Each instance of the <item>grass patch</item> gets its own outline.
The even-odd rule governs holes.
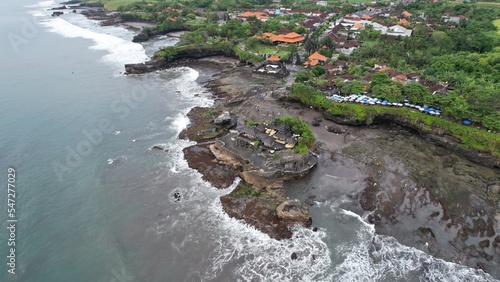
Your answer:
[[[421,130],[448,134],[460,140],[462,148],[467,149],[471,148],[488,152],[495,156],[500,156],[500,135],[472,127],[462,125],[458,123],[443,118],[431,116],[423,113],[412,111],[406,108],[397,108],[377,106],[370,107],[356,104],[342,103],[337,103],[328,99],[319,91],[300,83],[295,83],[292,87],[291,97],[299,100],[306,105],[325,110],[335,116],[340,116],[346,119],[360,124],[367,123],[378,117],[382,117],[410,125]]]
[[[240,182],[236,189],[232,192],[232,195],[237,196],[242,196],[251,198],[256,197],[258,197],[262,195],[262,191],[254,189],[252,184],[248,183],[241,181],[243,182]]]
[[[448,1],[445,3],[452,6],[461,5],[476,5],[481,8],[496,8],[496,9],[500,8],[500,3],[498,2],[482,2],[470,3],[466,3],[458,1]]]
[[[258,124],[259,123],[253,120],[250,120],[246,122],[246,125],[251,127],[253,126],[257,126]]]
[[[492,22],[496,27],[497,29],[497,34],[500,34],[500,19],[497,19]]]
[[[273,46],[266,45],[262,44],[257,44],[252,48],[247,48],[251,51],[256,52],[263,55],[268,54],[272,54],[276,52],[276,48]]]
[[[94,1],[96,0],[85,1],[88,3],[101,3],[104,5],[104,9],[108,11],[115,11],[120,6],[124,6],[137,2],[143,2],[143,0],[102,0]],[[152,3],[157,1],[156,0],[149,0],[148,3]]]

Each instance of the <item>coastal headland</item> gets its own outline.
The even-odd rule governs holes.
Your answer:
[[[288,226],[295,224],[310,226],[315,221],[309,217],[308,206],[328,199],[332,194],[319,191],[306,199],[288,200],[287,185],[292,181],[302,183],[299,177],[307,177],[315,186],[326,185],[314,179],[327,175],[333,182],[343,180],[353,184],[343,190],[330,192],[350,198],[357,205],[353,208],[374,225],[377,233],[392,236],[400,242],[452,262],[482,269],[500,279],[500,172],[498,156],[462,146],[460,140],[435,128],[402,119],[400,115],[375,115],[368,126],[366,121],[306,106],[290,95],[290,80],[252,76],[253,68],[239,62],[231,52],[215,48],[190,48],[164,57],[157,56],[145,64],[125,65],[126,73],[137,74],[183,65],[203,71],[209,69],[216,74],[204,81],[215,97],[217,103],[211,108],[194,108],[189,115],[192,122],[180,137],[196,141],[197,145],[184,149],[186,159],[191,167],[200,171],[206,180],[223,189],[230,186],[236,177],[242,178],[235,190],[220,199],[224,209],[230,216],[241,219],[275,239],[289,238],[293,235]],[[239,121],[266,124],[283,115],[298,117],[312,126],[317,141],[314,151],[317,161],[299,174],[262,177],[252,162],[240,156],[242,151],[227,148],[235,137],[232,131]],[[232,121],[222,126],[215,125],[215,120],[227,111]],[[264,163],[272,167],[273,156]],[[277,156],[275,162],[287,156]],[[374,251],[372,258],[377,259]]]
[[[214,126],[214,120],[224,112],[241,121],[253,121],[257,123],[270,123],[275,116],[289,115],[298,117],[311,125],[317,141],[314,152],[318,157],[316,168],[307,171],[309,180],[326,175],[349,180],[354,185],[344,191],[330,191],[342,195],[346,195],[358,204],[359,212],[366,215],[369,222],[375,225],[377,233],[393,236],[403,244],[414,247],[446,260],[482,269],[496,277],[500,276],[498,269],[500,242],[500,216],[499,212],[500,188],[500,173],[495,156],[460,149],[454,138],[427,131],[422,132],[399,121],[386,117],[370,125],[355,123],[306,106],[289,97],[286,82],[272,77],[252,77],[252,68],[243,65],[237,60],[225,57],[208,57],[203,59],[177,61],[172,66],[185,64],[201,71],[208,69],[218,72],[204,81],[215,97],[217,103],[211,108],[193,108],[189,115],[192,122],[180,136],[201,143],[185,149],[186,157],[191,167],[199,170],[207,180],[222,188],[227,187],[236,175],[243,179],[234,191],[220,199],[224,209],[230,216],[238,218],[277,239],[290,238],[292,234],[288,227],[293,221],[284,220],[278,216],[278,207],[287,197],[287,179],[267,180],[263,183],[247,177],[243,162],[232,160],[217,153],[216,139],[231,140],[230,128]],[[316,201],[327,201],[327,195],[319,192],[301,200],[298,211]],[[312,223],[304,218],[299,223],[307,227]],[[222,185],[209,177],[228,180]],[[203,151],[203,162],[198,156]]]

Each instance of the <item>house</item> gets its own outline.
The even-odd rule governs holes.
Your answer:
[[[282,60],[280,58],[274,55],[271,55],[271,56],[267,58],[267,61],[271,63],[278,63]]]
[[[421,77],[420,76],[419,74],[415,73],[410,73],[408,74],[407,75],[407,81],[412,82],[419,82]]]
[[[317,52],[314,53],[308,57],[308,61],[307,61],[303,64],[306,66],[314,66],[319,65],[317,64],[323,65],[326,63],[327,59],[328,58],[324,56]]]
[[[388,28],[386,32],[387,35],[398,36],[402,36],[407,37],[411,36],[412,32],[412,30],[411,29],[407,29],[404,27],[399,25],[395,25]]]
[[[293,32],[290,33],[277,35],[273,35],[268,38],[273,42],[284,43],[299,43],[304,41],[305,39],[303,36],[297,33]]]
[[[345,43],[341,46],[336,47],[336,51],[340,52],[344,54],[349,55],[353,53],[354,51],[360,47],[360,43],[356,41],[350,41]]]
[[[391,80],[396,81],[394,82],[399,82],[403,84],[406,84],[407,78],[406,74],[400,73],[396,75],[392,77],[391,76]]]
[[[412,14],[407,11],[403,11],[401,14],[401,16],[407,18],[412,17]]]
[[[429,92],[434,95],[436,94],[447,95],[448,93],[447,84],[441,83],[439,83],[435,85],[429,87]]]
[[[258,11],[253,12],[249,11],[247,11],[243,13],[239,15],[238,14],[238,19],[245,21],[249,18],[251,17],[255,17],[259,20],[263,21],[267,21],[269,17],[269,16],[266,12]]]
[[[405,19],[401,19],[400,21],[399,19],[399,24],[404,26],[408,26],[410,23],[409,21]]]
[[[388,67],[387,64],[383,63],[376,63],[374,66],[374,70],[383,69],[381,68],[386,68]]]
[[[266,32],[262,34],[262,36],[255,35],[252,37],[260,39],[266,39],[266,38],[270,40],[274,43],[299,43],[305,40],[305,38],[301,35],[297,33],[293,32],[292,32],[285,34],[281,34],[277,35],[270,33]]]
[[[363,24],[359,23],[357,23],[353,25],[350,30],[353,31],[358,32],[362,30],[363,28],[364,30],[364,28]]]

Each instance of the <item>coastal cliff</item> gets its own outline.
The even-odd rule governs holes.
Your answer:
[[[224,48],[224,45],[220,45],[214,44],[215,45],[203,46],[188,46],[180,48],[175,48],[171,53],[167,55],[160,50],[155,55],[151,60],[144,63],[136,64],[125,64],[125,74],[139,74],[151,72],[174,66],[179,62],[185,63],[190,60],[195,60],[208,57],[223,56],[238,59],[236,54],[231,48]]]
[[[489,152],[471,148],[464,148],[461,141],[452,135],[446,133],[439,127],[429,127],[423,123],[414,123],[408,116],[385,114],[368,117],[372,120],[370,124],[375,125],[387,123],[394,123],[409,129],[417,134],[431,144],[436,145],[463,156],[469,160],[476,163],[493,168],[500,168],[500,157],[493,155]],[[363,119],[356,119],[343,115],[335,115],[331,114],[326,111],[322,112],[324,118],[339,124],[360,126],[364,126],[369,123],[367,117]]]

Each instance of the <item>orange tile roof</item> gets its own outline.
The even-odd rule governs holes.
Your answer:
[[[360,23],[357,23],[353,25],[353,27],[359,29],[363,27],[364,26]]]
[[[274,55],[271,56],[266,60],[271,61],[280,61],[280,58]]]
[[[300,34],[293,32],[291,32],[283,36],[284,38],[291,39],[295,38],[302,37]]]
[[[367,20],[372,19],[372,17],[368,15],[364,15],[360,18],[363,19]]]
[[[409,25],[411,23],[409,21],[405,19],[401,19],[399,22],[399,24],[405,25]]]
[[[411,17],[412,15],[412,14],[406,11],[404,11],[403,10],[402,15],[406,17]]]
[[[310,60],[312,61],[307,61],[303,64],[306,65],[315,66],[319,63],[318,62],[317,60]]]
[[[268,15],[264,12],[252,12],[248,11],[244,13],[239,15],[239,17],[246,18],[254,16],[258,19],[267,19],[268,17]]]
[[[284,35],[282,34],[278,35],[274,35],[274,34],[268,38],[274,42],[296,43],[305,40],[305,38],[301,35],[294,32],[292,32]]]
[[[327,59],[328,58],[324,56],[317,52],[313,53],[313,54],[309,56],[310,61],[311,60],[326,61]]]

